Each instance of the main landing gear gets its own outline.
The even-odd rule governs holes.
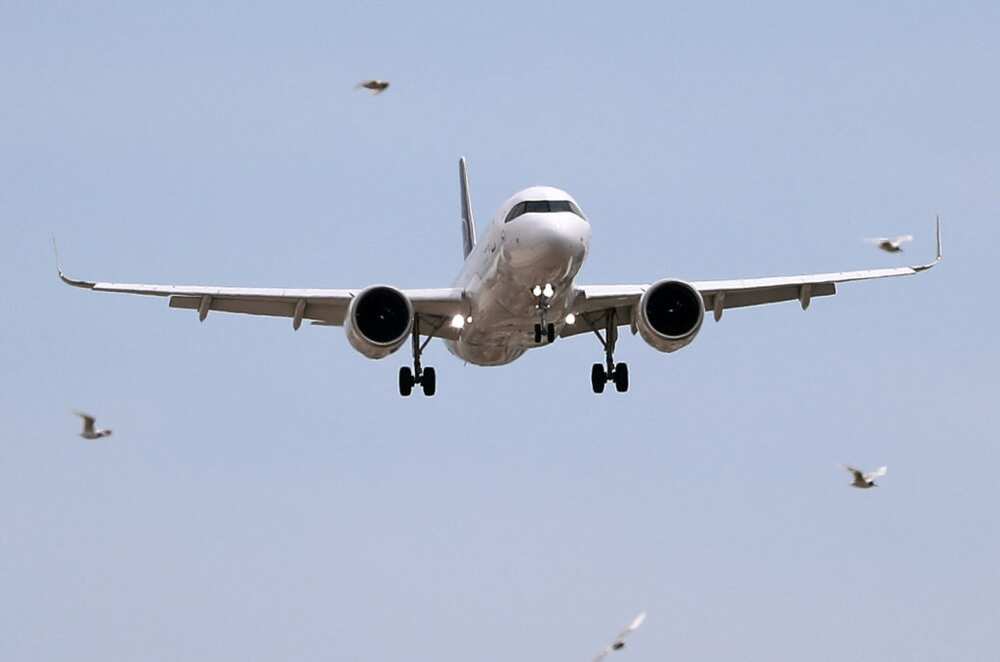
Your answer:
[[[546,340],[549,344],[553,343],[555,339],[555,327],[553,323],[546,323],[545,319],[554,290],[551,284],[546,283],[544,287],[537,285],[532,289],[532,293],[536,298],[536,308],[539,313],[539,323],[534,325],[534,341],[537,345],[542,343],[543,333]]]
[[[591,380],[594,393],[603,393],[607,383],[613,382],[617,392],[626,392],[629,387],[629,375],[627,363],[614,364],[613,355],[618,335],[615,310],[612,310],[607,314],[605,332],[603,337],[597,329],[591,328],[602,344],[605,350],[605,366],[598,363],[593,364],[591,372]]]
[[[432,367],[422,368],[420,358],[422,352],[433,336],[429,335],[423,343],[420,342],[420,316],[415,316],[413,324],[412,335],[413,368],[402,366],[399,371],[399,395],[406,397],[411,395],[414,386],[420,384],[425,396],[433,396],[436,391],[436,370]]]

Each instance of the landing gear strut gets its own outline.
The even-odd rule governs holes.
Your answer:
[[[422,368],[420,358],[423,351],[433,336],[429,335],[422,344],[420,340],[420,315],[414,317],[412,336],[413,368],[402,366],[399,371],[399,395],[406,397],[411,395],[414,386],[419,383],[426,397],[433,396],[436,391],[436,370],[432,367]]]
[[[606,324],[604,336],[595,328],[591,328],[605,349],[605,366],[598,363],[593,364],[591,372],[591,380],[594,393],[603,393],[605,386],[608,382],[614,382],[617,392],[626,392],[629,387],[629,375],[627,363],[615,364],[613,355],[618,335],[615,310],[611,310],[606,317]]]

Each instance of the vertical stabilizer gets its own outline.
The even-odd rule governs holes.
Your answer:
[[[461,201],[462,231],[463,235],[463,250],[466,257],[471,253],[476,243],[476,230],[469,187],[466,162],[464,156],[459,161]]]

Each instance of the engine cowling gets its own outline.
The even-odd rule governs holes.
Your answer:
[[[404,293],[390,286],[377,285],[366,288],[351,300],[344,323],[344,328],[349,342],[353,348],[368,358],[377,359],[383,358],[399,349],[407,339],[412,328],[414,314],[412,304]]]
[[[700,293],[688,283],[676,280],[665,279],[655,283],[644,292],[638,304],[636,326],[641,336],[649,345],[662,352],[674,352],[688,345],[695,337],[701,328],[704,318],[704,302]]]

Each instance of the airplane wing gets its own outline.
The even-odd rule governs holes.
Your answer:
[[[299,328],[303,320],[310,320],[316,325],[339,326],[343,324],[351,299],[363,289],[307,289],[251,288],[118,283],[87,281],[68,277],[59,268],[59,276],[65,284],[95,291],[169,297],[169,306],[173,308],[197,310],[202,322],[211,311],[292,318],[294,330]],[[421,325],[422,334],[449,339],[457,338],[457,330],[447,323],[455,314],[464,314],[463,290],[454,288],[401,290],[411,300],[416,314],[428,323]]]
[[[805,310],[813,297],[834,295],[839,283],[912,275],[930,269],[942,259],[940,229],[939,222],[937,228],[937,256],[931,263],[903,267],[789,276],[726,280],[693,281],[689,283],[703,296],[706,311],[712,311],[716,321],[720,320],[725,309],[753,306],[797,299]],[[560,334],[564,337],[604,329],[608,313],[614,311],[618,326],[633,325],[633,309],[650,284],[581,286],[576,289],[573,309],[579,323],[565,326]]]

